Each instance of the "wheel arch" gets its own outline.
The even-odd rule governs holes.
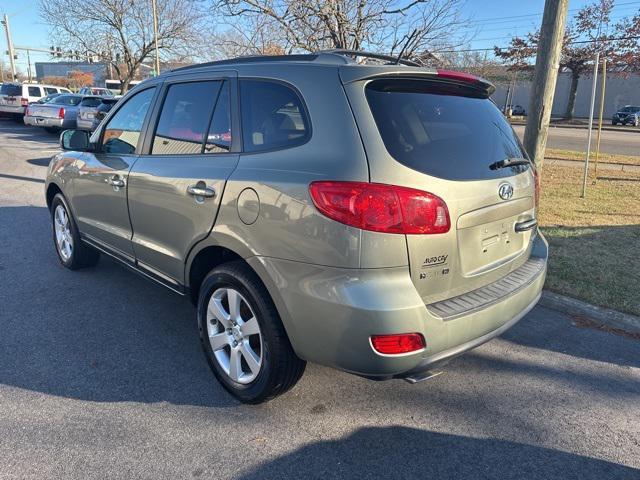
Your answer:
[[[55,182],[50,182],[46,189],[46,203],[47,207],[50,211],[51,205],[56,194],[61,193],[64,197],[64,194],[62,190]]]
[[[249,250],[246,246],[223,234],[217,235],[213,234],[193,248],[188,257],[185,268],[185,285],[193,304],[197,305],[200,286],[208,273],[217,266],[229,261],[242,261],[252,270],[265,288],[274,304],[279,314],[288,337],[296,353],[300,358],[304,358],[297,346],[295,325],[287,307],[279,292],[277,282],[275,282],[268,270],[254,253]]]

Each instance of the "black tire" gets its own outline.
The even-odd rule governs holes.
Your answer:
[[[273,301],[261,281],[253,271],[243,261],[235,261],[221,265],[210,272],[204,280],[199,291],[198,306],[198,323],[201,342],[205,355],[210,367],[218,380],[226,390],[243,403],[256,404],[268,401],[286,392],[294,386],[304,373],[306,362],[297,357],[294,352]],[[258,321],[262,338],[261,350],[262,362],[259,372],[252,382],[244,384],[235,382],[222,368],[216,359],[209,341],[207,325],[207,310],[212,294],[220,288],[232,288],[239,292],[246,300]]]
[[[59,133],[60,129],[56,127],[44,127],[44,130],[49,133],[51,134],[55,134]]]
[[[51,205],[52,230],[54,245],[58,258],[63,266],[71,270],[94,266],[98,263],[100,255],[98,251],[83,242],[80,238],[78,229],[70,209],[63,195],[59,193],[55,195]],[[72,249],[69,257],[65,258],[61,252],[56,239],[56,210],[59,206],[63,208],[67,215],[72,242]]]
[[[615,126],[617,126],[618,122],[612,121],[612,125]]]

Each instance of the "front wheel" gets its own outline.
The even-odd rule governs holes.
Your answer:
[[[58,193],[54,198],[51,205],[51,211],[53,230],[53,237],[54,243],[58,257],[63,266],[72,270],[96,265],[99,259],[99,252],[88,245],[81,242],[78,229],[68,206],[62,194]]]
[[[242,402],[255,404],[267,401],[286,392],[296,384],[303,374],[306,363],[295,355],[276,309],[265,287],[255,273],[244,262],[230,262],[213,269],[203,282],[200,289],[198,305],[198,319],[201,342],[208,362],[214,374],[225,389]]]

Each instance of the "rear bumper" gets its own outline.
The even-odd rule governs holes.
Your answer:
[[[408,267],[376,269],[344,269],[305,264],[270,258],[254,257],[247,260],[261,277],[274,299],[294,349],[301,358],[363,376],[381,379],[410,377],[418,374],[484,343],[501,334],[516,323],[534,307],[540,297],[546,274],[547,243],[539,233],[533,241],[532,256],[544,261],[541,269],[522,287],[480,308],[472,308],[468,314],[460,314],[446,319],[437,315],[425,305],[412,283]],[[372,349],[369,339],[371,335],[422,332],[428,346],[420,352],[393,356],[379,354]]]
[[[25,107],[20,105],[16,106],[8,105],[0,105],[0,114],[5,115],[15,116],[18,115],[24,115]]]
[[[66,127],[65,120],[56,118],[41,117],[35,116],[25,116],[24,121],[25,125],[29,125],[41,127],[52,127],[61,128]]]
[[[84,119],[78,118],[76,121],[76,128],[81,130],[92,131],[94,130],[93,126],[94,122],[93,119],[87,120],[89,119]]]

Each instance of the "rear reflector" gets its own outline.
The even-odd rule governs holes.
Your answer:
[[[471,74],[464,72],[446,70],[442,70],[438,69],[436,74],[440,77],[446,78],[452,80],[461,81],[471,83],[475,83],[479,81],[479,78]]]
[[[371,336],[371,343],[374,349],[375,350],[380,353],[390,355],[407,353],[424,349],[426,345],[424,338],[420,333],[410,333],[408,334],[380,335]]]
[[[392,185],[361,182],[317,181],[310,184],[310,194],[315,205],[322,214],[341,223],[365,230],[387,233],[406,234],[436,234],[449,232],[450,220],[446,203],[438,196],[420,190]]]

